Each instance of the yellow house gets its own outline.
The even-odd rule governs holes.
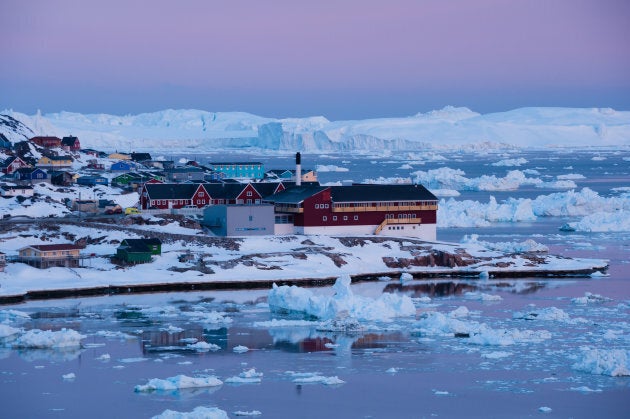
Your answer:
[[[116,152],[111,154],[107,157],[110,159],[121,160],[131,160],[131,156],[128,154],[120,153]]]
[[[302,173],[301,178],[303,182],[317,182],[318,178],[317,177],[317,173],[313,170],[303,170]]]
[[[71,167],[73,160],[70,156],[53,156],[49,157],[47,156],[43,156],[37,162],[36,166],[40,168],[64,168]]]
[[[51,244],[49,245],[34,245],[28,246],[18,249],[19,254],[18,261],[29,264],[34,267],[44,269],[50,267],[78,267],[80,260],[80,251],[83,247],[72,244]]]

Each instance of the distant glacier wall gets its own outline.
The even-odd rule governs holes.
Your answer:
[[[557,147],[630,146],[630,112],[603,108],[521,108],[506,112],[479,114],[466,108],[446,107],[440,110],[399,118],[384,118],[349,121],[329,121],[323,117],[273,119],[240,112],[219,113],[196,110],[171,110],[135,115],[82,114],[65,112],[31,116],[12,111],[0,112],[5,123],[0,125],[0,132],[14,142],[36,135],[78,136],[83,146],[102,150],[135,151],[181,151],[211,152],[223,149],[253,149],[281,151],[334,152],[388,150],[390,151],[461,148],[492,144],[522,147]]]

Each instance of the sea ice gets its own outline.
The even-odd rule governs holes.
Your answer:
[[[493,166],[501,167],[502,166],[521,166],[524,164],[528,163],[528,160],[524,158],[517,158],[515,159],[506,159],[490,164]]]
[[[257,410],[253,410],[251,411],[236,411],[232,413],[236,416],[258,416],[262,415],[262,412]]]
[[[238,376],[234,376],[226,379],[224,383],[239,384],[254,384],[262,382],[263,373],[257,372],[255,368],[251,368],[242,372]]]
[[[233,352],[236,353],[244,353],[249,351],[249,348],[245,346],[241,345],[240,345],[233,347]]]
[[[224,411],[215,407],[210,407],[198,406],[190,412],[181,412],[170,410],[166,410],[159,415],[153,417],[152,419],[229,419],[227,412]]]
[[[292,381],[297,384],[314,384],[335,385],[344,384],[345,382],[336,376],[332,376],[328,377],[315,374],[307,375],[309,374],[302,374],[304,375],[294,378]]]
[[[15,348],[58,348],[79,347],[81,339],[87,337],[74,330],[64,328],[58,331],[33,329],[26,332],[17,338],[12,344]]]
[[[220,349],[220,346],[216,345],[217,344],[208,343],[204,341],[200,341],[195,343],[189,344],[186,347],[189,349],[195,350],[199,352],[216,351]]]
[[[630,376],[630,352],[624,349],[601,349],[583,348],[577,358],[577,362],[572,367],[573,369],[591,374],[613,376]]]
[[[223,382],[214,376],[202,377],[191,377],[183,375],[179,375],[165,379],[160,379],[156,378],[150,379],[148,383],[144,385],[136,385],[134,389],[137,392],[166,391],[170,391],[188,388],[195,388],[219,386],[223,384]]]
[[[578,297],[571,299],[572,303],[577,304],[591,304],[596,303],[596,304],[608,302],[612,301],[612,299],[598,294],[593,294],[590,292],[585,292],[584,297]]]

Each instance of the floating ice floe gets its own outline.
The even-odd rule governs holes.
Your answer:
[[[504,166],[521,166],[524,164],[528,163],[528,160],[524,158],[517,158],[515,159],[506,159],[490,164],[493,166],[501,167]]]
[[[521,312],[517,311],[513,313],[513,319],[535,320],[548,321],[555,321],[573,324],[586,322],[587,320],[583,318],[576,318],[572,319],[565,311],[556,307],[546,307],[548,308],[534,309]]]
[[[328,377],[320,375],[317,373],[294,373],[292,381],[297,384],[314,384],[335,385],[344,384],[345,382],[336,376],[332,376]]]
[[[504,351],[495,351],[493,352],[487,353],[483,353],[482,352],[481,357],[487,359],[499,359],[508,357],[513,355],[513,353]]]
[[[240,345],[233,347],[233,352],[236,353],[244,353],[249,351],[249,348],[245,346],[241,345]]]
[[[590,292],[585,292],[584,297],[577,297],[571,299],[572,303],[577,304],[594,304],[592,303],[598,304],[612,301],[612,299],[598,294],[593,294]]]
[[[455,313],[444,314],[439,312],[431,312],[423,313],[415,325],[416,332],[422,335],[435,336],[452,336],[462,338],[467,338],[464,341],[472,344],[495,346],[493,345],[506,346],[526,342],[539,342],[551,338],[551,333],[545,330],[492,329],[484,323],[460,320],[462,317],[460,312],[455,311]]]
[[[168,327],[160,328],[161,331],[164,331],[170,334],[183,332],[185,330],[182,328],[171,325],[168,325]]]
[[[321,323],[317,326],[316,330],[321,331],[333,332],[352,333],[359,333],[363,331],[363,328],[357,319],[349,316],[345,312],[339,314],[336,318],[327,320]]]
[[[215,407],[210,407],[198,406],[190,412],[181,412],[170,410],[166,410],[159,415],[153,417],[152,419],[229,419],[227,412]]]
[[[33,329],[26,332],[19,336],[12,344],[15,348],[64,348],[79,347],[81,339],[87,337],[74,330],[62,328],[62,330],[56,331]]]
[[[233,321],[232,318],[228,317],[227,313],[223,312],[211,311],[209,312],[197,310],[199,311],[185,311],[181,312],[182,315],[191,319],[189,320],[196,321],[202,323],[212,324],[217,323],[230,323]]]
[[[220,346],[216,345],[217,344],[208,343],[204,341],[200,341],[198,342],[197,342],[186,345],[186,348],[194,350],[199,352],[216,351],[220,349]]]
[[[77,376],[73,373],[70,373],[62,375],[63,380],[70,381],[74,380],[76,377]]]
[[[581,348],[581,352],[577,358],[577,362],[571,367],[578,371],[586,372],[591,374],[613,376],[630,376],[630,351],[623,349],[603,349]]]
[[[164,379],[160,379],[156,378],[150,379],[148,383],[144,385],[136,385],[134,389],[135,392],[167,391],[180,390],[180,389],[210,387],[219,386],[224,383],[216,377],[212,376],[204,377],[191,377],[183,375],[178,375]]]
[[[335,319],[340,313],[345,312],[350,316],[359,320],[378,321],[389,321],[395,317],[403,317],[415,315],[415,308],[412,301],[408,296],[386,293],[382,294],[376,299],[358,296],[354,295],[350,288],[351,279],[346,275],[337,279],[333,287],[335,295],[331,297],[314,295],[311,290],[294,286],[278,286],[274,284],[268,295],[268,302],[271,309],[277,311],[300,312],[323,320]]]
[[[225,379],[225,383],[238,384],[254,384],[262,382],[263,373],[257,372],[255,368],[250,369],[246,370],[241,373],[237,376],[235,376]]]
[[[600,389],[592,389],[587,386],[582,386],[578,387],[571,387],[570,390],[572,391],[576,391],[584,393],[598,392],[602,392],[602,390]]]
[[[542,406],[544,407],[540,407],[538,410],[543,413],[548,413],[552,412],[552,409],[550,407]]]
[[[486,302],[497,301],[502,301],[503,299],[501,296],[497,295],[493,295],[484,293],[476,292],[469,292],[464,295],[464,298],[470,300],[474,300]]]

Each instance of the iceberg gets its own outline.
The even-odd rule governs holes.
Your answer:
[[[630,376],[630,352],[624,349],[602,349],[582,348],[581,354],[578,357],[577,362],[571,367],[576,370],[598,375],[605,375],[614,377],[621,376]]]
[[[385,293],[374,299],[354,295],[350,288],[351,278],[346,275],[337,279],[332,288],[335,292],[334,296],[330,297],[314,295],[312,291],[295,286],[278,286],[274,284],[268,295],[268,303],[271,309],[277,311],[283,311],[298,312],[324,320],[336,319],[342,312],[358,320],[373,321],[389,321],[396,317],[403,317],[415,315],[415,308],[412,301],[408,296]]]

